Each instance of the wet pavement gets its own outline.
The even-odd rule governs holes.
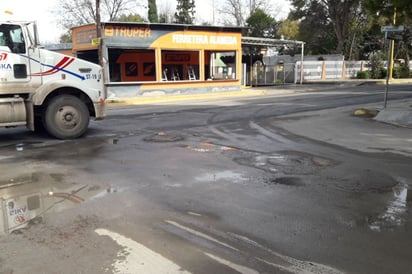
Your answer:
[[[105,122],[91,123],[91,128],[86,138],[70,141],[57,141],[19,129],[1,130],[0,151],[0,189],[3,216],[0,259],[0,273],[248,273],[406,273],[410,270],[412,210],[410,129],[399,127],[352,115],[353,111],[361,106],[371,107],[377,104],[345,106],[328,110],[319,105],[320,110],[306,109],[330,101],[336,103],[336,94],[328,95],[325,91],[322,97],[299,94],[289,97],[267,96],[261,100],[228,99],[217,102],[176,104],[166,103],[155,106],[116,108]],[[343,95],[351,99],[352,91]]]

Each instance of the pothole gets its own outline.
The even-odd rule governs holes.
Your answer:
[[[143,140],[147,142],[175,142],[184,140],[184,138],[182,135],[175,133],[158,132],[158,133],[153,134],[144,138]]]
[[[284,185],[289,186],[302,187],[306,185],[301,178],[297,177],[279,177],[277,178],[272,178],[265,181],[265,184],[270,185]]]

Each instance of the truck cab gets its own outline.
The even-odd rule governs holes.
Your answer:
[[[0,127],[8,127],[25,126],[32,130],[43,128],[52,136],[61,139],[68,139],[80,137],[86,132],[91,117],[97,120],[105,118],[105,101],[106,95],[103,78],[102,69],[99,65],[66,55],[44,49],[38,42],[37,28],[35,22],[0,22]]]

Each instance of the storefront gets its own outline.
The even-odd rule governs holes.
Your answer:
[[[111,22],[102,24],[102,44],[105,67],[105,74],[109,95],[120,98],[125,97],[133,97],[150,94],[178,94],[216,92],[239,90],[241,83],[241,60],[242,56],[241,47],[241,28],[159,24],[133,23],[121,23]],[[94,24],[74,28],[72,32],[73,40],[73,51],[76,56],[98,63],[98,46],[96,42],[96,28]]]

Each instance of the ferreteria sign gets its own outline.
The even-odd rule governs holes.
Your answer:
[[[215,45],[237,45],[239,41],[238,41],[237,37],[233,36],[221,35],[223,36],[207,35],[199,35],[177,34],[173,34],[172,39],[173,43],[176,44],[189,44],[206,45],[210,44]]]
[[[164,29],[151,29],[150,26],[143,26],[115,24],[104,25],[104,44],[109,47],[112,46],[144,48],[160,48],[179,49],[188,48],[201,49],[228,49],[232,50],[241,46],[241,34],[224,32],[189,30],[179,31]]]
[[[189,49],[222,50],[238,50],[241,46],[241,33],[235,33],[207,31],[193,31],[176,31],[168,33],[162,36],[155,40],[151,47],[167,48],[180,49]]]
[[[73,37],[73,50],[95,49],[101,42],[104,47],[112,47],[134,49],[163,49],[167,48],[171,50],[227,50],[231,51],[236,50],[241,50],[241,32],[240,28],[221,28],[201,26],[166,25],[162,24],[126,23],[121,23],[110,22],[106,23],[102,23],[102,40],[97,39],[97,33],[95,24],[86,25],[74,28],[72,33]]]

